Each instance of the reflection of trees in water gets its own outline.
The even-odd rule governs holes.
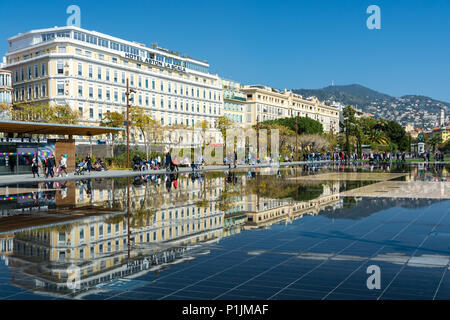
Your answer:
[[[322,194],[325,185],[329,185],[333,182],[325,181],[317,181],[298,180],[300,181],[280,179],[273,176],[260,176],[259,179],[253,179],[248,181],[247,186],[248,190],[251,194],[255,194],[259,193],[260,196],[266,198],[278,199],[289,198],[300,201],[311,200],[318,197]]]
[[[339,192],[349,191],[350,190],[363,187],[368,185],[371,184],[379,182],[379,181],[359,180],[349,180],[347,181],[340,181]]]
[[[289,197],[297,201],[307,201],[315,199],[322,195],[323,191],[323,184],[318,184],[320,185],[306,186],[301,186],[297,187],[295,191],[290,194]]]
[[[125,218],[125,214],[117,214],[119,215],[110,216],[112,217],[107,217],[104,221],[104,223],[108,224],[112,224],[112,225],[121,223],[123,222]]]
[[[131,216],[130,227],[135,228],[139,228],[152,225],[153,219],[151,219],[156,212],[156,210],[152,208],[153,209],[140,209],[133,211],[132,215]]]

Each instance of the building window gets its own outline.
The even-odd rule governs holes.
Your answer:
[[[63,74],[64,72],[63,66],[63,62],[62,61],[58,61],[57,64],[57,74]]]
[[[78,75],[81,76],[82,76],[82,64],[80,63],[78,63]]]
[[[64,95],[64,83],[58,83],[57,86],[57,94],[60,95]]]

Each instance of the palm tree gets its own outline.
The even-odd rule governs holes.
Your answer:
[[[388,144],[388,140],[387,138],[381,130],[375,129],[371,129],[366,135],[366,140],[371,144],[375,144],[386,145]]]

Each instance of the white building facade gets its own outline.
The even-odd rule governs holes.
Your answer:
[[[137,93],[131,95],[131,104],[143,108],[155,120],[166,126],[182,124],[190,128],[206,120],[213,129],[217,118],[223,114],[222,88],[218,76],[209,72],[209,64],[154,45],[150,48],[142,44],[121,39],[93,31],[90,31],[71,26],[31,31],[8,39],[7,68],[12,72],[13,99],[15,104],[26,103],[45,103],[67,105],[79,112],[79,122],[87,125],[98,124],[107,112],[117,112],[122,113],[126,111],[126,79]],[[135,131],[135,139],[142,142],[142,137]]]

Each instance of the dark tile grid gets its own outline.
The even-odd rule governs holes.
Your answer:
[[[137,292],[151,300],[155,294],[158,299],[174,299],[178,298],[193,299],[211,299],[229,289],[229,285],[236,285],[248,279],[248,272],[256,273],[258,267],[263,269],[268,267],[261,264],[257,265],[254,261],[261,256],[266,256],[270,249],[266,246],[279,243],[274,238],[287,237],[287,232],[284,226],[278,225],[266,230],[247,231],[236,236],[222,241],[222,248],[218,248],[206,257],[200,257],[188,266],[184,265],[171,266],[163,275],[152,281],[146,286],[137,289],[133,292]],[[321,226],[331,224],[328,219],[320,217],[308,217],[302,220],[305,229],[317,223]],[[128,296],[133,300],[131,290],[126,292],[106,293],[108,299],[116,299]],[[206,285],[209,290],[191,292],[193,287],[199,285]],[[262,255],[249,255],[248,251],[265,250]],[[282,243],[295,241],[299,238],[297,233],[297,238],[286,240]],[[249,263],[248,269],[244,272],[245,263]],[[231,270],[239,265],[241,267],[237,271]],[[289,258],[288,254],[276,258]],[[232,273],[225,273],[230,269]],[[276,245],[273,249],[281,245]]]
[[[346,290],[340,290],[340,287],[345,288],[344,284],[354,275],[360,270],[364,270],[367,268],[362,268],[370,264],[381,265],[376,261],[368,261],[363,263],[358,267],[346,278],[337,286],[323,297],[323,299],[341,299],[345,298],[345,295],[350,294],[350,298],[353,293]],[[392,268],[392,266],[384,265],[381,269],[382,278],[389,278],[389,269],[400,269],[393,276],[391,281],[386,286],[382,287],[383,291],[379,295],[379,290],[375,290],[371,291],[366,289],[364,291],[368,292],[370,297],[379,299],[382,298],[383,293],[387,290],[392,282],[398,274],[402,271],[403,267]],[[414,229],[415,224],[421,221],[421,218],[425,217],[430,213],[434,213],[428,208],[414,218],[398,231],[395,235],[385,242],[392,243],[409,229]],[[413,256],[424,242],[425,242],[429,235],[429,230],[421,230],[422,232],[415,233],[420,238],[422,238],[421,244],[417,247],[416,246],[411,256]],[[389,246],[387,244],[382,246],[373,253],[371,257],[372,258],[383,251],[383,250]],[[432,231],[442,220],[448,214],[445,212],[440,214],[441,216],[438,222],[434,224]],[[358,280],[365,284],[368,274],[362,277]],[[421,298],[431,299],[432,295],[422,296]],[[413,270],[413,272],[416,276],[418,270]],[[398,295],[394,298],[401,299]],[[405,211],[398,208],[399,211]],[[408,240],[410,241],[410,236],[408,236]],[[408,287],[402,288],[402,291]],[[416,267],[412,268],[416,269]]]
[[[282,286],[273,279],[273,273],[281,275],[284,280],[294,277],[299,274],[298,269],[291,270],[291,273],[283,273],[281,267],[286,267],[294,257],[290,257],[270,268],[263,268],[261,273],[253,266],[249,266],[249,273],[255,275],[249,279],[246,274],[243,278],[244,282],[239,281],[235,286],[224,286],[215,290],[205,285],[209,279],[203,279],[163,298],[173,298],[232,299],[250,299],[254,298],[261,299],[272,298],[295,299],[301,298],[314,299],[372,299],[383,298],[379,290],[370,291],[365,286],[368,275],[363,267],[368,265],[369,261],[364,261],[355,268],[355,262],[341,261],[337,262],[331,260],[320,263],[308,270],[304,268],[305,273],[290,284],[300,283],[300,287],[292,286]],[[411,257],[416,253],[429,236],[448,214],[441,211],[423,210],[419,213],[404,209],[396,208],[396,214],[392,209],[390,219],[381,223],[374,229],[361,236],[336,253],[345,253],[368,236],[375,235],[376,249],[369,257],[374,257],[385,249],[409,229],[417,236],[413,240],[419,244],[411,246]],[[384,288],[388,289],[393,281],[405,268],[399,265],[395,266],[389,263],[381,263],[374,263],[381,266],[383,277],[391,280]],[[374,232],[385,227],[397,217],[401,212],[402,223],[397,223],[397,228],[392,228],[389,240],[381,242]],[[442,284],[445,276],[441,269],[425,276],[425,285],[431,293],[438,290],[438,286],[430,285],[429,277],[438,275],[438,284]],[[428,299],[434,298],[432,294],[410,296],[406,293],[400,291],[396,292],[393,286],[392,292],[397,299],[405,298]],[[415,233],[418,228],[414,228],[416,223],[423,224],[423,217],[427,218],[437,212],[438,222],[429,221],[428,228],[420,228],[420,232]],[[336,247],[336,240],[329,236],[326,239],[314,244],[309,250],[323,244],[329,249],[324,252],[330,252],[330,248]],[[417,267],[409,267],[411,273],[408,278],[409,284],[403,284],[399,289],[408,289],[411,285],[411,279],[420,274]],[[356,223],[339,232],[354,229]],[[213,297],[213,295],[227,287],[228,290]],[[240,265],[236,271],[242,273],[244,265]],[[334,288],[329,286],[343,278]],[[412,235],[408,234],[404,241],[408,242]],[[274,289],[278,289],[276,294],[269,295]],[[280,245],[267,251],[272,252]],[[225,276],[222,281],[226,281],[229,276]],[[410,216],[406,221],[404,214]],[[349,273],[349,267],[354,270]],[[406,246],[402,245],[403,251]],[[298,241],[299,237],[293,240]]]
[[[325,259],[314,268],[305,273],[269,297],[269,299],[294,299],[296,295],[305,295],[310,298],[315,299],[326,299],[347,280],[365,265],[368,263],[366,259],[355,268],[356,261],[347,260],[341,261]],[[354,246],[370,235],[381,229],[385,224],[379,223],[374,227],[368,227],[367,222],[366,225],[351,225],[334,233],[346,238],[342,239],[334,237],[333,233],[328,236],[323,244],[324,252],[332,253],[333,256],[344,254]],[[359,228],[354,230],[358,235],[354,236],[345,235],[347,231],[351,232],[356,226]],[[358,296],[356,291],[353,293],[346,292],[347,299]],[[393,220],[402,212],[398,211],[389,218]],[[361,219],[361,223],[369,221],[371,219]],[[366,232],[363,234],[359,234],[362,228]],[[350,268],[354,270],[349,274]]]
[[[220,270],[214,273],[208,275],[206,270],[218,270],[209,264],[204,265],[205,270],[194,268],[198,276],[192,284],[192,278],[184,269],[182,274],[177,277],[171,277],[171,280],[176,281],[178,289],[168,294],[160,296],[160,299],[184,298],[191,299],[267,299],[274,293],[274,289],[279,290],[280,286],[262,286],[262,290],[258,291],[256,287],[261,289],[261,285],[254,287],[252,281],[261,278],[264,284],[268,279],[263,276],[271,276],[271,271],[296,258],[298,252],[305,252],[314,248],[327,241],[328,241],[327,232],[319,233],[321,240],[311,239],[302,234],[298,237],[299,231],[290,238],[285,226],[279,226],[276,234],[282,233],[283,237],[287,239],[278,244],[280,242],[271,242],[265,235],[261,235],[261,231],[256,235],[263,239],[240,247],[240,249],[244,255],[244,258],[226,265],[222,260],[218,261],[221,266]],[[274,254],[274,252],[290,243],[302,243],[303,242],[308,245],[296,250],[296,255],[286,255]],[[323,222],[316,229],[310,230],[313,234],[323,228],[335,228],[332,221],[327,219],[324,222],[322,217],[313,217],[311,223]],[[283,273],[282,280],[284,286],[299,276],[298,267],[294,273]],[[264,249],[264,254],[253,256],[248,257],[247,253],[249,249],[255,250]],[[342,230],[345,231],[362,223],[364,220],[350,221],[350,225]],[[306,224],[300,224],[301,229],[311,229]],[[210,281],[215,281],[215,287],[211,286]],[[158,281],[154,281],[152,285],[158,285]],[[273,259],[267,258],[272,253]],[[308,272],[307,268],[300,273]],[[349,223],[339,222],[344,225]],[[186,285],[187,281],[191,281],[190,283]],[[221,286],[216,283],[221,282]],[[310,266],[314,268],[318,266]]]
[[[276,225],[267,230],[247,231],[211,246],[211,252],[188,263],[170,266],[158,276],[148,273],[135,279],[148,281],[147,285],[127,291],[111,291],[101,292],[84,297],[88,299],[266,299],[424,299],[450,299],[450,273],[447,266],[439,268],[422,268],[380,261],[368,260],[376,255],[396,252],[405,253],[407,258],[425,253],[447,255],[449,247],[444,244],[446,239],[429,236],[435,231],[449,231],[450,221],[449,211],[442,202],[440,208],[433,206],[415,210],[399,208],[385,210],[360,220],[354,221],[341,219],[333,221],[320,216],[308,217],[294,221],[291,225]],[[364,268],[370,264],[380,265],[382,276],[382,290],[368,290],[366,286],[367,275]],[[322,253],[336,256],[337,254],[359,256],[360,260],[308,259],[298,259],[298,253]],[[17,288],[6,286],[4,292],[18,289],[2,299],[38,299],[42,297]]]
[[[428,268],[410,267],[405,262],[376,299],[435,299],[439,291],[449,265],[439,268]],[[412,253],[410,257],[415,257],[430,236],[442,222],[450,217],[448,208],[443,207],[444,211],[432,211],[429,206],[423,211],[432,215],[440,215],[437,222],[430,221],[430,215],[427,216],[415,227],[422,232],[415,232],[414,227],[412,233],[417,236],[412,238],[412,234],[408,235],[409,239],[419,238],[420,234],[424,237]],[[417,276],[422,273],[422,277]],[[418,220],[416,218],[414,222]]]

